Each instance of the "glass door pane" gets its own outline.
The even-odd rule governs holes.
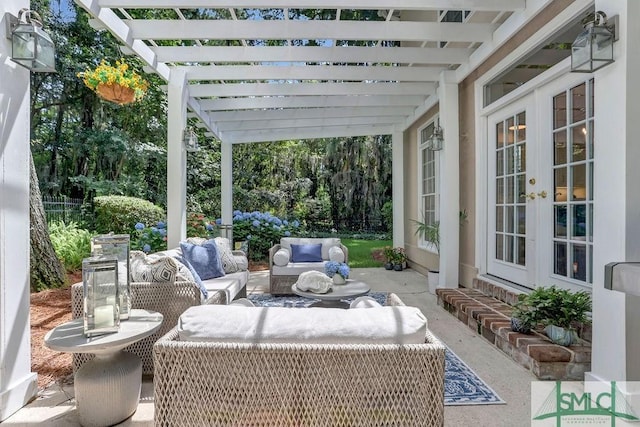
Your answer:
[[[495,236],[496,259],[508,263],[525,266],[526,262],[526,246],[525,241],[527,220],[526,215],[526,148],[527,130],[526,113],[522,111],[504,119],[496,124],[495,156],[496,172],[495,182],[496,190],[494,202],[496,219]]]
[[[593,100],[593,79],[554,95],[553,100],[553,128],[550,140],[553,144],[553,177],[554,187],[553,210],[554,224],[552,253],[554,254],[553,274],[559,276],[588,284],[592,283],[592,267],[593,181],[593,131],[594,127]]]

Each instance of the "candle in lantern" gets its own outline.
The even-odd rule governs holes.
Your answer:
[[[114,326],[114,305],[103,305],[95,307],[94,312],[94,324],[96,329]]]

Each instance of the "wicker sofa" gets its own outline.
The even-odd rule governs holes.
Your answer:
[[[205,304],[229,304],[232,300],[246,296],[246,286],[249,279],[249,272],[243,266],[242,270],[226,274],[224,276],[200,281],[208,292],[206,300],[199,286],[193,281],[187,281],[177,280],[169,282],[162,281],[134,282],[130,283],[132,308],[138,308],[156,311],[164,315],[163,323],[159,330],[150,336],[129,346],[124,350],[140,356],[142,363],[142,371],[144,375],[153,375],[152,345],[176,325],[180,315],[190,307]],[[83,289],[82,282],[72,285],[72,318],[83,317]],[[75,371],[86,361],[94,356],[90,354],[77,353],[73,354],[73,367]],[[158,257],[174,257],[181,254],[179,249],[171,249],[155,253]],[[248,262],[243,251],[233,251],[233,256],[243,258],[237,261],[248,266]],[[191,240],[202,243],[205,239],[192,238]]]
[[[298,277],[302,272],[315,270],[323,272],[325,262],[331,260],[335,260],[343,262],[348,262],[348,248],[342,244],[339,238],[301,238],[287,237],[281,239],[280,243],[270,248],[269,253],[269,264],[270,272],[269,287],[271,295],[283,295],[292,294],[291,287],[297,281]],[[293,262],[290,256],[292,244],[321,244],[322,248],[321,252],[322,260],[317,262]],[[330,256],[330,249],[334,247],[338,248],[342,251],[337,253],[338,258],[332,259],[333,252]],[[289,258],[285,257],[281,262],[279,255],[289,254]]]
[[[333,344],[181,341],[176,327],[154,344],[155,377],[154,384],[155,426],[187,425],[336,426],[442,426],[444,405],[444,346],[426,329],[425,342],[412,344]],[[390,294],[386,305],[403,305],[397,296]],[[290,308],[287,310],[332,310],[318,309]]]
[[[131,283],[131,296],[132,308],[138,308],[156,311],[163,314],[163,323],[159,330],[153,334],[125,348],[124,351],[130,352],[140,356],[142,363],[142,371],[144,375],[153,375],[153,367],[152,350],[153,344],[175,326],[180,315],[188,308],[202,303],[202,295],[200,289],[195,283],[187,281],[169,283],[157,282],[137,282]],[[83,314],[83,283],[76,283],[71,287],[72,311],[72,318],[80,318]],[[94,356],[90,354],[80,353],[73,353],[73,366],[74,372],[84,363]],[[227,295],[222,291],[209,293],[208,304],[225,304]]]

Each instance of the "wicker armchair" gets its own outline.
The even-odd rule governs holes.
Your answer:
[[[290,263],[285,267],[281,267],[275,266],[274,259],[274,255],[283,247],[282,242],[271,247],[269,251],[269,266],[270,270],[269,281],[269,293],[273,295],[292,295],[291,286],[296,283],[301,272],[313,270],[324,271],[324,263],[329,260],[324,258],[322,262],[314,263],[301,263],[301,266],[294,263]],[[348,262],[348,248],[340,242],[337,246],[341,249],[345,257],[344,262]],[[316,238],[318,239],[306,239],[315,242],[321,242],[325,239]]]
[[[186,281],[181,281],[170,283],[155,283],[137,282],[131,283],[131,292],[132,308],[146,309],[156,311],[163,314],[164,318],[163,323],[158,331],[124,349],[139,356],[142,362],[142,371],[144,375],[153,375],[153,367],[152,350],[153,344],[170,330],[176,326],[179,316],[189,307],[201,304],[202,298],[201,291],[195,283]],[[83,283],[77,283],[72,286],[72,318],[83,317]],[[226,297],[224,291],[217,291],[209,294],[207,304],[226,304]],[[74,372],[85,362],[94,357],[93,355],[74,353],[73,358],[73,368]]]
[[[423,344],[385,345],[263,344],[178,341],[178,331],[174,329],[154,344],[154,397],[156,426],[187,425],[329,426],[442,426],[444,417],[444,371],[445,347],[428,331]],[[390,294],[387,305],[403,304],[396,295]]]

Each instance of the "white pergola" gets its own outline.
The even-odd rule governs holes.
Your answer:
[[[454,218],[450,224],[441,222],[442,232],[457,241],[458,179],[458,83],[551,1],[547,0],[277,0],[266,1],[197,0],[74,0],[92,15],[92,26],[109,31],[121,41],[123,54],[137,55],[147,64],[146,71],[156,73],[168,83],[168,244],[176,244],[185,235],[186,157],[181,141],[183,130],[192,123],[206,129],[206,135],[220,139],[222,156],[222,223],[231,223],[232,210],[231,177],[232,144],[297,139],[391,134],[393,144],[394,245],[403,246],[403,132],[432,106],[439,105],[441,127],[445,128],[446,148],[440,161],[447,178],[442,180],[440,211],[443,218]],[[354,20],[352,10],[373,11],[377,20]],[[140,9],[151,9],[163,19],[136,19]],[[320,9],[326,19],[311,19],[302,9]],[[267,19],[254,11],[274,8],[278,11]],[[457,264],[457,245],[451,248],[450,265]]]

